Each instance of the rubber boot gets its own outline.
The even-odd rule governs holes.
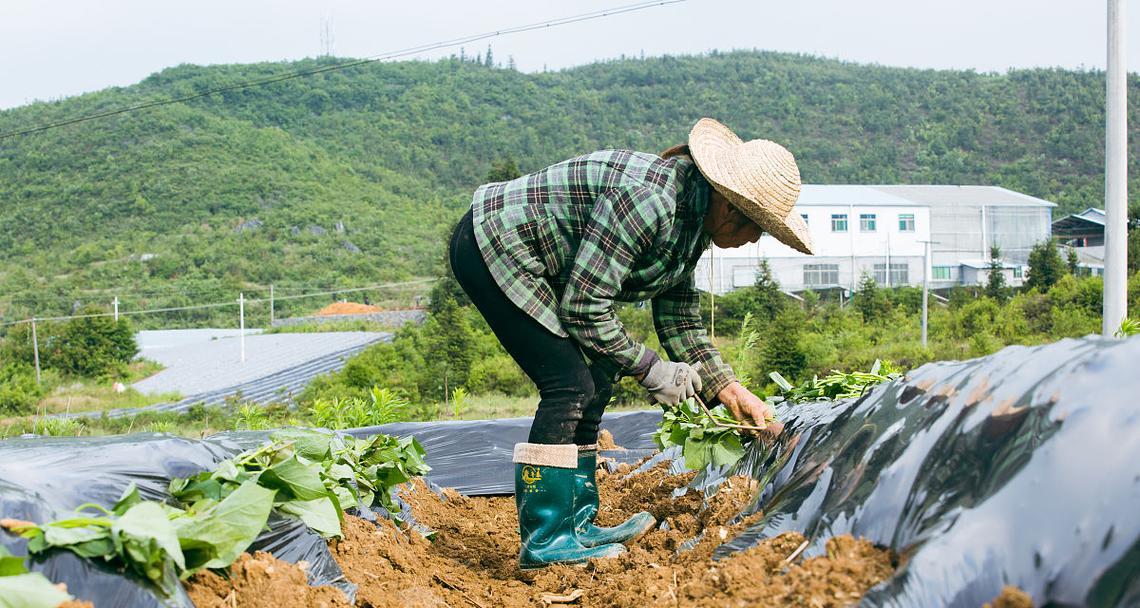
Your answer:
[[[597,445],[579,446],[575,476],[575,531],[580,543],[585,546],[590,547],[614,543],[624,543],[639,537],[653,528],[656,523],[655,518],[648,512],[643,511],[634,515],[621,524],[613,527],[601,527],[594,525],[599,506],[599,495],[596,483]]]
[[[521,544],[519,560],[521,570],[529,570],[555,564],[579,564],[595,558],[615,557],[625,552],[625,547],[619,544],[606,544],[588,547],[579,542],[574,527],[575,499],[575,476],[577,460],[577,446],[573,444],[553,445],[523,443],[515,445],[515,493]]]

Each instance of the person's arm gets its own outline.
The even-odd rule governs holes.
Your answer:
[[[666,352],[673,361],[684,361],[697,367],[703,384],[702,399],[711,406],[718,402],[724,404],[739,421],[767,427],[769,433],[779,433],[783,425],[774,421],[774,411],[770,406],[738,382],[732,368],[724,361],[705,330],[699,313],[699,296],[691,276],[687,281],[679,284],[657,296],[652,302],[655,329]]]
[[[559,306],[559,317],[566,331],[592,359],[599,362],[607,372],[613,375],[643,376],[659,358],[654,352],[629,337],[614,311],[614,300],[638,258],[651,249],[657,235],[667,229],[672,219],[669,206],[658,194],[648,188],[623,188],[608,191],[599,196],[594,205]]]
[[[700,320],[699,303],[699,294],[695,287],[692,276],[660,294],[651,301],[655,330],[665,351],[672,360],[686,362],[698,368],[703,387],[700,394],[706,403],[712,403],[722,389],[737,380],[730,366],[724,362],[719,352],[712,343]]]

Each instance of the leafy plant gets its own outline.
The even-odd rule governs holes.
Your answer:
[[[307,411],[315,425],[325,428],[337,430],[380,425],[397,421],[403,416],[403,412],[408,406],[407,400],[399,393],[391,389],[374,386],[369,390],[370,403],[357,397],[338,398],[315,398]]]
[[[262,407],[254,403],[243,403],[237,407],[237,416],[234,423],[234,430],[261,430],[267,427],[268,421],[268,416]]]
[[[451,399],[454,412],[454,417],[458,419],[462,410],[465,409],[466,403],[466,399],[468,395],[467,391],[462,387],[456,387],[452,392]]]
[[[711,416],[700,408],[692,398],[674,406],[665,408],[661,425],[652,437],[661,450],[676,446],[681,447],[685,464],[689,469],[700,470],[709,465],[716,467],[734,464],[744,455],[743,439],[738,429],[717,425],[719,424],[740,424],[722,404],[710,409]]]
[[[143,500],[133,483],[110,510],[95,504],[80,505],[74,517],[41,524],[16,520],[0,520],[0,526],[28,539],[28,552],[35,554],[54,549],[69,550],[84,558],[104,560],[129,569],[170,595],[179,580],[205,568],[226,568],[261,534],[272,510],[296,517],[326,538],[340,536],[344,508],[368,507],[377,502],[395,517],[400,509],[392,494],[394,487],[430,470],[423,459],[425,451],[413,437],[396,438],[381,434],[363,440],[313,430],[291,429],[274,435],[271,442],[219,463],[215,469],[188,478],[171,480],[169,488],[179,506]],[[10,561],[0,558],[0,575],[13,568]]]
[[[13,556],[4,547],[0,545],[0,606],[17,608],[54,608],[74,598],[65,589],[63,585],[54,585],[40,573],[30,573],[24,565],[24,558]]]
[[[754,325],[754,319],[751,311],[745,313],[740,325],[739,340],[735,357],[737,372],[737,380],[746,388],[752,389],[752,379],[747,370],[750,368],[753,352],[760,336]]]
[[[1140,334],[1140,319],[1129,319],[1127,318],[1122,321],[1120,328],[1116,331],[1114,335],[1119,338],[1124,338],[1135,335]]]
[[[898,378],[902,373],[891,364],[876,360],[869,372],[856,372],[846,373],[836,370],[822,378],[816,377],[795,387],[776,371],[769,373],[770,378],[779,386],[785,399],[792,402],[849,398],[862,396],[866,390],[880,383]]]
[[[71,418],[45,418],[39,421],[39,433],[46,436],[53,436],[57,437],[68,436],[77,436],[81,435],[84,429],[84,425],[75,419]]]
[[[152,422],[146,426],[146,431],[157,433],[174,433],[177,427],[174,422],[169,420],[161,420],[159,421]]]

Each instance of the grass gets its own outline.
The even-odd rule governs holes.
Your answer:
[[[119,408],[134,408],[181,399],[181,395],[176,392],[148,395],[129,387],[121,392],[115,390],[116,379],[79,379],[61,378],[45,375],[45,378],[54,378],[44,382],[49,387],[47,395],[36,404],[35,411],[44,414],[79,412],[98,412]],[[125,386],[148,377],[164,369],[160,363],[145,359],[137,359],[128,365],[125,375],[121,381]]]
[[[97,411],[75,419],[44,419],[40,415],[0,419],[0,439],[12,438],[27,433],[56,436],[98,436],[144,432],[160,432],[192,438],[203,438],[222,431],[267,429],[289,426],[313,426],[314,422],[306,411],[281,403],[259,406],[234,400],[225,407],[194,406],[186,413],[155,412],[149,411],[119,418],[107,418]],[[498,395],[465,396],[457,418],[452,403],[411,405],[403,412],[402,421],[471,420],[533,416],[538,401],[538,397],[509,397]],[[650,406],[619,406],[615,404],[606,411],[624,411],[649,408]]]
[[[298,333],[348,332],[392,332],[395,328],[391,325],[375,321],[363,320],[342,320],[322,323],[313,322],[286,326],[277,326],[264,330],[263,334]]]

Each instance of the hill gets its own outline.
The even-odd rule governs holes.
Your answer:
[[[1103,161],[1103,72],[1025,69],[1001,74],[892,68],[765,52],[732,52],[700,56],[618,60],[550,73],[526,74],[459,60],[368,64],[0,141],[0,316],[6,319],[69,313],[79,303],[107,303],[116,294],[126,308],[227,301],[239,290],[257,298],[273,283],[284,293],[399,280],[438,273],[445,232],[496,159],[513,157],[525,172],[598,147],[627,147],[655,152],[681,140],[699,116],[716,116],[743,135],[781,141],[798,156],[804,181],[818,183],[970,183],[1000,185],[1060,203],[1059,214],[1101,203]],[[0,112],[0,132],[321,65],[325,59],[286,63],[170,68],[133,85]],[[1131,138],[1140,124],[1140,80],[1129,81]],[[234,316],[208,309],[178,317],[188,323]],[[314,309],[325,302],[282,302],[277,309]],[[1136,158],[1130,161],[1133,193],[1140,182]]]

